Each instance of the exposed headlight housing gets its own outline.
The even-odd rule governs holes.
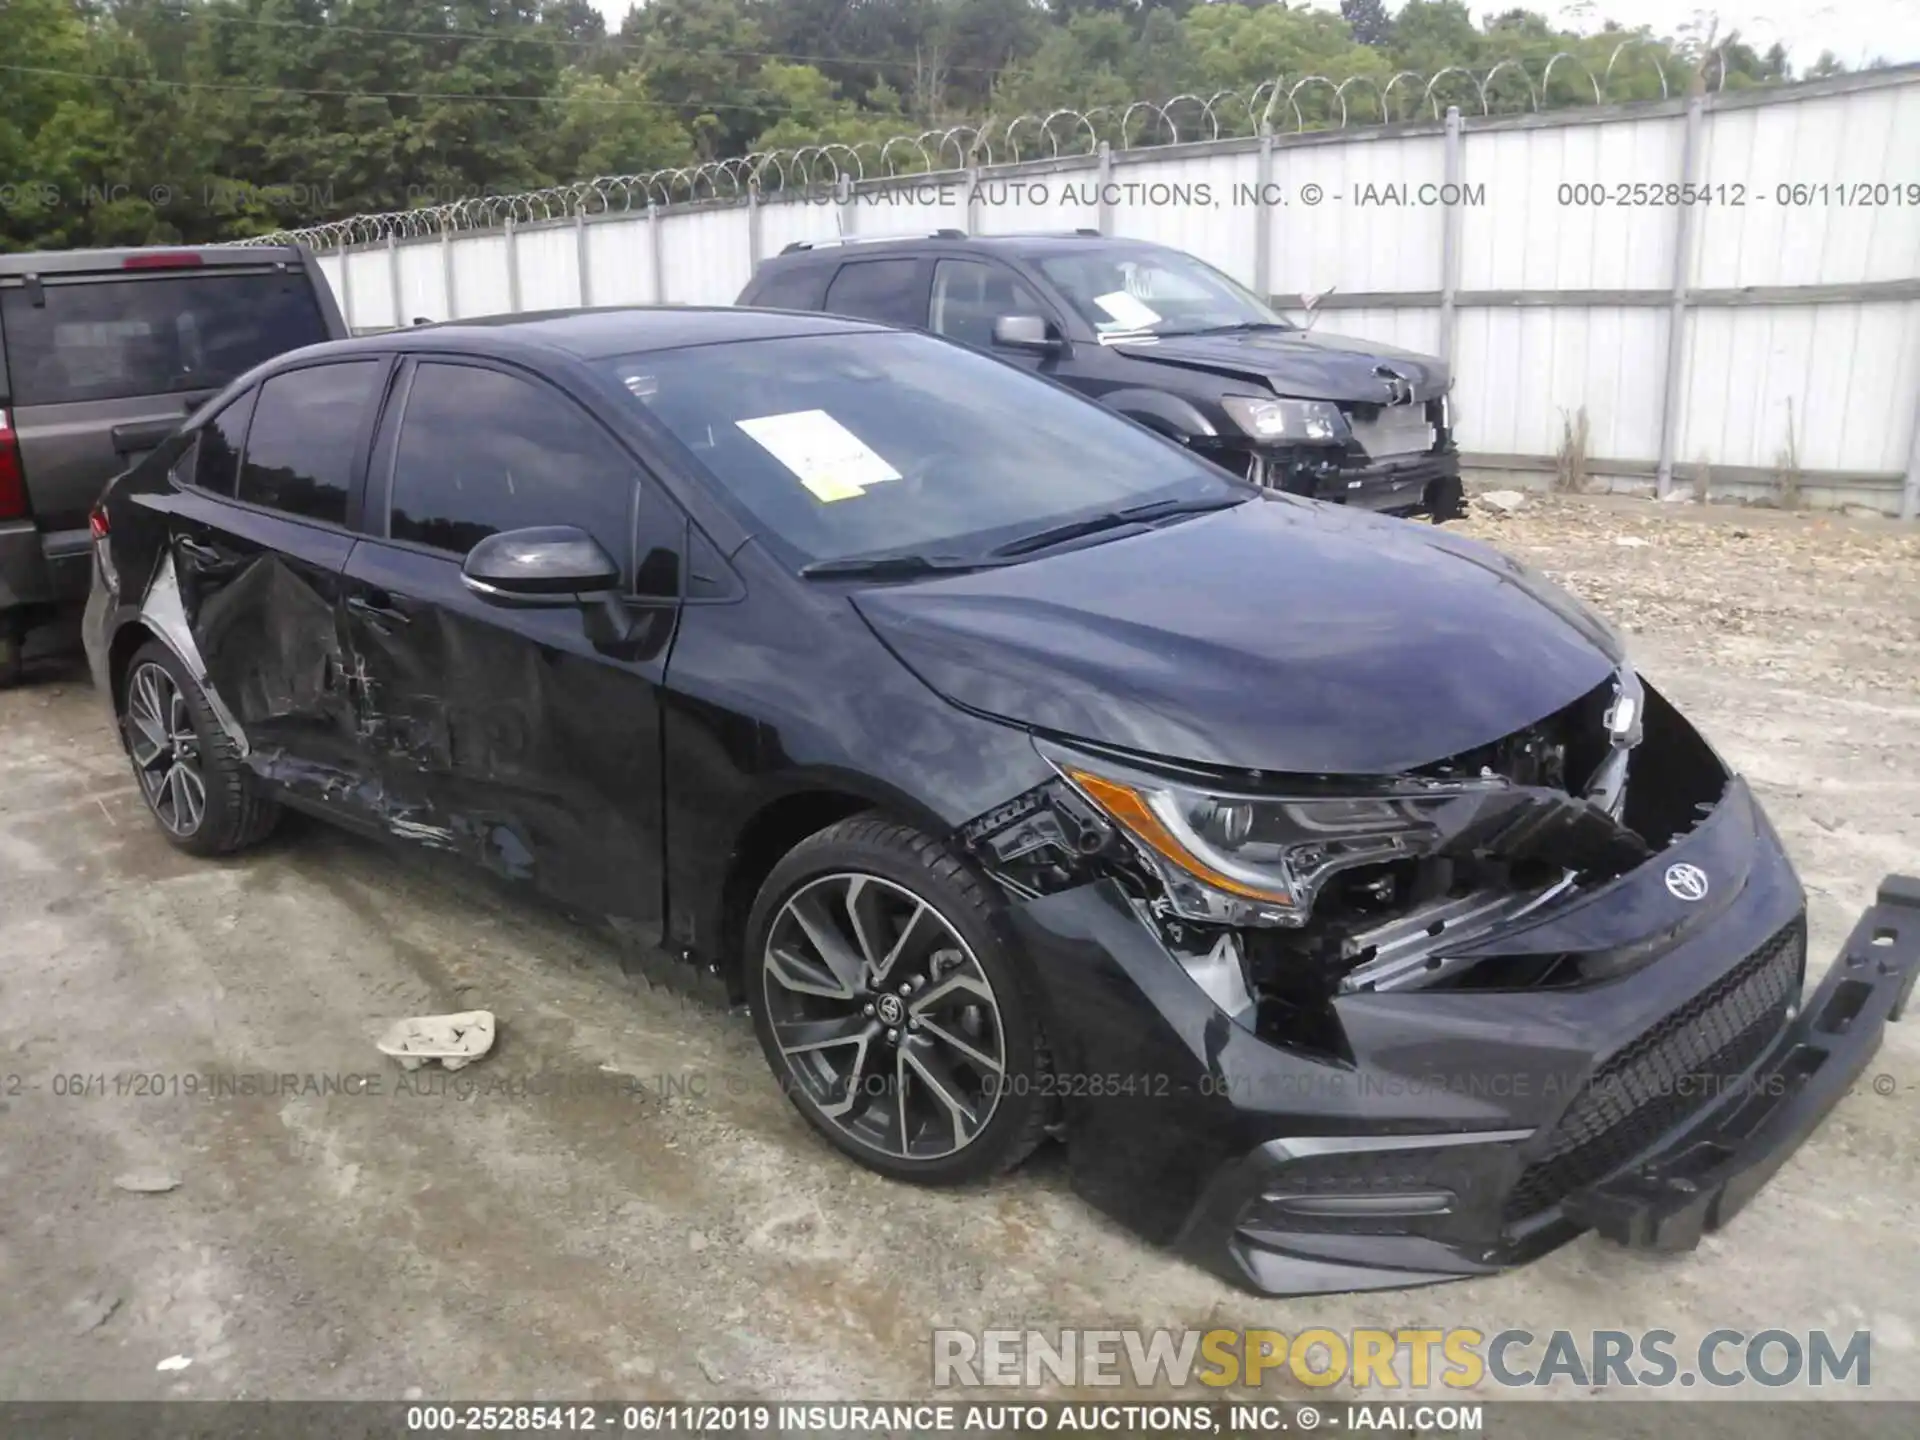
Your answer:
[[[1265,441],[1317,444],[1343,443],[1351,435],[1346,419],[1336,404],[1326,401],[1236,395],[1223,397],[1221,402],[1228,415],[1246,434]]]
[[[1432,853],[1453,827],[1443,813],[1489,787],[1473,782],[1370,788],[1356,781],[1354,794],[1252,794],[1170,779],[1039,740],[1040,753],[1078,793],[1113,821],[1163,882],[1170,909],[1186,919],[1229,925],[1305,925],[1316,896],[1331,875],[1343,870]]]

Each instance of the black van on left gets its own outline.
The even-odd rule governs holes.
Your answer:
[[[178,846],[212,856],[257,841],[291,805],[371,835],[447,850],[617,934],[637,960],[750,1009],[768,1062],[805,1120],[844,1154],[891,1177],[938,1184],[993,1175],[1059,1135],[1078,1191],[1126,1223],[1240,1283],[1276,1294],[1400,1286],[1480,1273],[1534,1256],[1587,1227],[1635,1244],[1684,1248],[1727,1219],[1807,1137],[1868,1061],[1920,971],[1920,881],[1893,879],[1809,995],[1803,890],[1752,790],[1632,665],[1606,622],[1548,581],[1470,538],[1258,488],[1086,398],[941,338],[818,315],[664,308],[439,325],[307,348],[247,372],[109,490],[94,511],[87,650],[154,818]]]

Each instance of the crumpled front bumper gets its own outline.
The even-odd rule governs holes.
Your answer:
[[[1836,960],[1750,1084],[1735,1099],[1708,1112],[1627,1169],[1570,1198],[1565,1207],[1569,1220],[1618,1242],[1642,1248],[1679,1251],[1694,1248],[1705,1233],[1719,1229],[1741,1209],[1810,1134],[1857,1079],[1878,1049],[1887,1023],[1901,1019],[1920,973],[1920,877],[1888,876],[1879,887],[1876,904],[1863,913]]]
[[[1804,1006],[1804,895],[1772,830],[1737,779],[1709,820],[1653,861],[1562,914],[1496,943],[1583,950],[1652,949],[1634,968],[1578,989],[1436,989],[1338,996],[1312,1045],[1252,1034],[1210,1002],[1110,880],[1023,902],[1013,919],[1044,990],[1073,1185],[1085,1198],[1144,1235],[1257,1292],[1292,1295],[1415,1285],[1489,1272],[1536,1257],[1589,1227],[1631,1243],[1684,1246],[1731,1216],[1815,1127],[1871,1057],[1920,971],[1920,881],[1890,879],[1820,987]],[[1663,883],[1668,866],[1697,863],[1724,887],[1711,904],[1682,902]]]
[[[1311,498],[1370,510],[1403,513],[1429,513],[1445,521],[1463,513],[1458,451],[1450,450],[1394,457],[1371,463],[1356,463],[1343,455],[1339,462],[1319,462],[1306,450],[1261,453],[1258,479],[1269,486]]]

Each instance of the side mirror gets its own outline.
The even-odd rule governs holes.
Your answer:
[[[992,329],[992,342],[998,347],[1031,351],[1052,352],[1062,348],[1063,342],[1048,321],[1039,316],[1009,314],[996,317]]]
[[[496,533],[474,545],[462,566],[462,578],[467,587],[491,602],[507,606],[547,606],[568,605],[612,595],[620,585],[620,569],[595,539],[572,525],[528,528]]]

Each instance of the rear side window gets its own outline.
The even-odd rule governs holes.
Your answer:
[[[262,385],[246,441],[236,498],[312,520],[344,525],[355,456],[384,365],[378,361],[359,361],[306,368],[274,376]]]
[[[197,456],[192,474],[193,482],[199,488],[229,498],[235,495],[243,443],[259,390],[248,391],[223,409],[202,427],[197,442]]]
[[[580,407],[548,386],[497,371],[453,364],[425,363],[418,367],[407,396],[394,462],[389,535],[392,539],[420,544],[463,556],[480,540],[500,531],[543,525],[573,525],[588,531],[624,569],[630,556],[637,467]]]
[[[909,258],[860,261],[841,265],[826,293],[825,308],[832,313],[918,329],[924,324],[924,297],[918,282],[920,263]]]
[[[755,287],[751,304],[771,308],[810,311],[821,309],[826,267],[815,264],[800,264],[773,271],[764,276]]]
[[[23,287],[0,288],[0,318],[6,329],[16,405],[83,402],[219,388],[254,365],[294,348],[329,339],[315,298],[303,270],[246,274],[157,273],[140,278],[45,283],[43,305],[33,305]]]

